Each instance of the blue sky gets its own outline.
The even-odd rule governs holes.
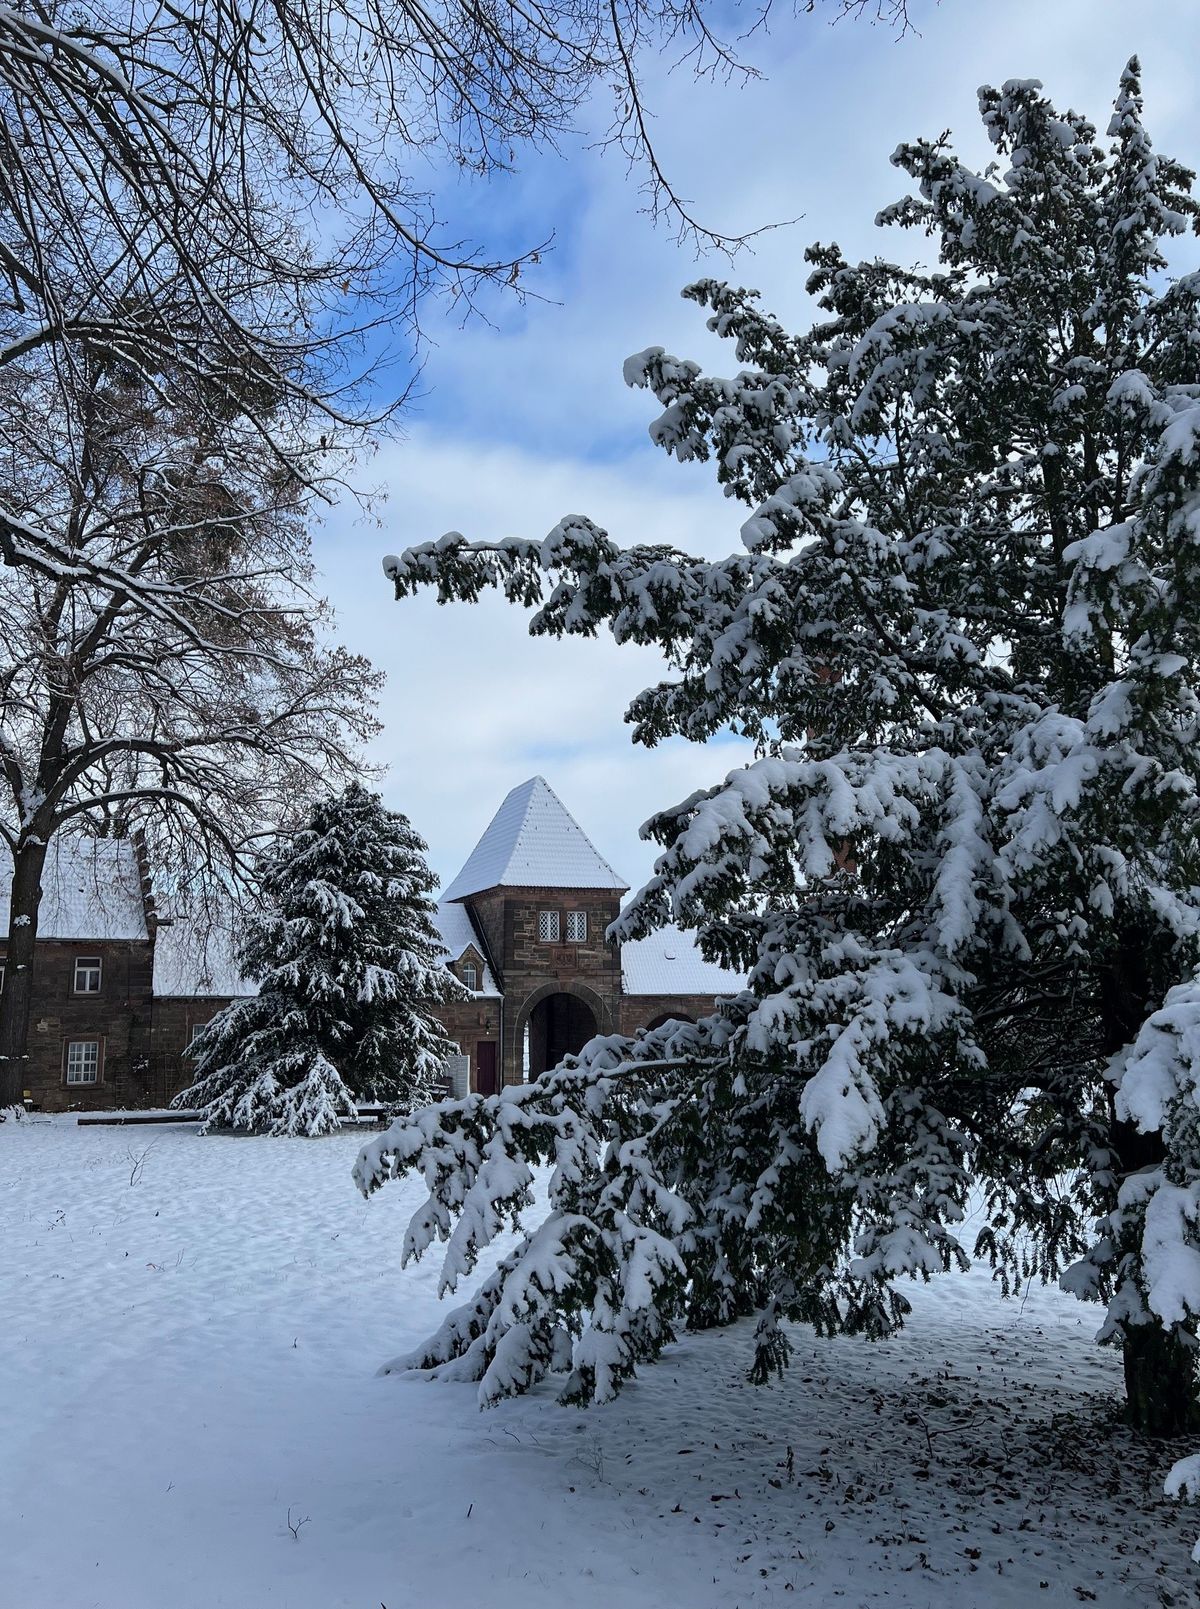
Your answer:
[[[700,260],[642,214],[637,180],[618,156],[591,148],[607,111],[602,96],[588,114],[590,129],[561,151],[526,160],[519,172],[487,185],[447,178],[439,205],[458,233],[508,251],[555,234],[554,248],[528,277],[538,301],[491,294],[468,322],[430,302],[421,395],[406,417],[402,439],[383,446],[356,479],[385,493],[366,518],[348,503],[330,516],[317,538],[317,557],[345,639],[388,673],[375,759],[388,767],[383,793],[427,837],[435,870],[449,880],[509,788],[540,771],[611,862],[634,884],[649,874],[654,851],[637,837],[647,815],[720,778],[744,757],[740,744],[634,749],[622,717],[630,698],[662,672],[652,652],[598,643],[531,641],[522,612],[496,600],[439,609],[430,598],[394,602],[379,558],[455,528],[472,537],[544,534],[563,514],[588,513],[621,541],[663,540],[711,557],[735,549],[742,515],[719,495],[707,467],[673,465],[647,441],[653,399],[622,386],[622,359],[655,343],[724,373],[732,361],[678,290],[704,272],[761,289],[766,304],[795,326],[810,318],[802,250],[812,239],[835,240],[849,253],[920,260],[924,238],[874,229],[874,213],[905,190],[888,157],[900,140],[953,130],[959,152],[982,167],[991,157],[976,116],[976,87],[1014,77],[1042,79],[1054,100],[1085,112],[1103,129],[1121,68],[1135,50],[1142,58],[1147,124],[1157,147],[1200,167],[1196,72],[1200,56],[1200,4],[1185,0],[912,0],[918,32],[898,41],[886,29],[783,10],[749,54],[768,76],[745,87],[695,83],[685,71],[651,75],[656,143],[677,186],[707,223],[733,233],[802,214],[798,224],[760,237],[752,254]],[[1189,237],[1178,266],[1200,267],[1199,243]]]

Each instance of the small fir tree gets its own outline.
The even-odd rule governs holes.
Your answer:
[[[434,582],[444,597],[474,599],[489,585],[529,605],[553,582],[532,629],[657,644],[674,673],[633,703],[637,739],[707,738],[730,725],[757,740],[761,758],[649,823],[664,852],[615,931],[631,939],[672,919],[698,928],[707,955],[748,971],[748,989],[706,1021],[598,1044],[531,1086],[415,1115],[364,1149],[356,1173],[364,1191],[409,1168],[431,1183],[404,1245],[409,1257],[448,1237],[448,1286],[532,1198],[533,1164],[550,1163],[549,1214],[410,1362],[476,1379],[489,1402],[567,1367],[567,1397],[605,1399],[684,1322],[697,1327],[758,1311],[757,1374],[786,1360],[784,1317],[881,1334],[904,1316],[896,1280],[966,1264],[959,1231],[974,1180],[986,1185],[987,1220],[975,1246],[1008,1282],[1040,1275],[1108,1304],[1104,1335],[1123,1347],[1131,1419],[1162,1434],[1195,1426],[1200,1287],[1200,586],[1200,272],[1169,280],[1161,243],[1196,220],[1191,173],[1150,148],[1135,61],[1124,74],[1105,146],[1082,115],[1058,112],[1029,81],[980,92],[984,126],[1003,162],[981,174],[958,161],[945,139],[900,146],[893,159],[919,187],[880,221],[925,230],[941,248],[934,273],[812,247],[810,285],[826,317],[796,338],[762,312],[752,294],[707,280],[686,292],[735,346],[739,372],[718,380],[654,347],[625,370],[664,407],[651,435],[679,460],[711,460],[727,493],[749,505],[740,554],[713,564],[654,546],[622,551],[586,518],[565,519],[545,540],[468,544],[454,535],[388,562],[399,595]]]
[[[437,885],[424,859],[425,845],[402,814],[385,809],[380,798],[353,782],[341,795],[317,804],[305,829],[263,859],[259,878],[264,910],[249,922],[239,956],[246,976],[260,984],[258,995],[235,1002],[204,1027],[190,1049],[197,1062],[196,1080],[174,1103],[202,1109],[206,1125],[282,1135],[318,1135],[332,1131],[361,1104],[381,1104],[407,1114],[435,1099],[447,1058],[455,1051],[431,1007],[466,993],[444,964],[430,892]]]

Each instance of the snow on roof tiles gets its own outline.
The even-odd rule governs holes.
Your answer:
[[[43,894],[38,923],[38,938],[48,940],[145,940],[148,936],[138,866],[133,846],[128,840],[57,837],[50,842],[41,879]],[[11,862],[0,877],[0,932],[8,933],[12,871]]]
[[[483,964],[483,974],[480,988],[474,991],[476,995],[498,997],[500,992],[466,910],[462,905],[442,903],[438,906],[435,919],[448,961],[458,961],[470,946],[479,954]]]
[[[159,927],[156,935],[153,968],[152,991],[156,997],[181,998],[243,998],[257,993],[258,985],[243,977],[236,959],[236,946],[232,931],[216,928],[202,932],[181,915],[172,925]]]
[[[616,871],[604,860],[543,778],[538,776],[511,790],[460,872],[443,893],[442,902],[458,900],[495,887],[533,887],[625,890],[628,886]]]
[[[256,994],[258,985],[243,977],[237,964],[235,943],[231,932],[213,929],[201,936],[181,917],[176,925],[159,928],[156,940],[152,991],[157,997],[237,998]],[[483,961],[482,987],[475,993],[484,996],[498,996],[499,991],[466,911],[461,905],[442,905],[436,912],[435,923],[442,941],[445,961],[457,961],[469,946],[475,948]]]
[[[695,935],[671,924],[639,940],[624,942],[621,946],[621,957],[623,988],[626,995],[730,995],[739,993],[747,986],[744,976],[705,959],[697,946]]]

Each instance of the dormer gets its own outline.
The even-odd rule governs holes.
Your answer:
[[[498,982],[466,910],[459,904],[440,904],[436,913],[436,922],[443,946],[445,963],[459,980],[467,986],[476,997],[497,997],[500,993]]]
[[[478,995],[486,992],[484,986],[487,969],[481,952],[473,945],[469,945],[457,959],[451,963],[451,970],[472,994]]]

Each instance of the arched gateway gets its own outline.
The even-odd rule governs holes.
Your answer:
[[[558,1065],[568,1055],[578,1053],[599,1030],[595,1015],[586,1003],[576,995],[560,991],[548,995],[539,1001],[527,1015],[523,1032],[523,1073],[526,1081]]]

